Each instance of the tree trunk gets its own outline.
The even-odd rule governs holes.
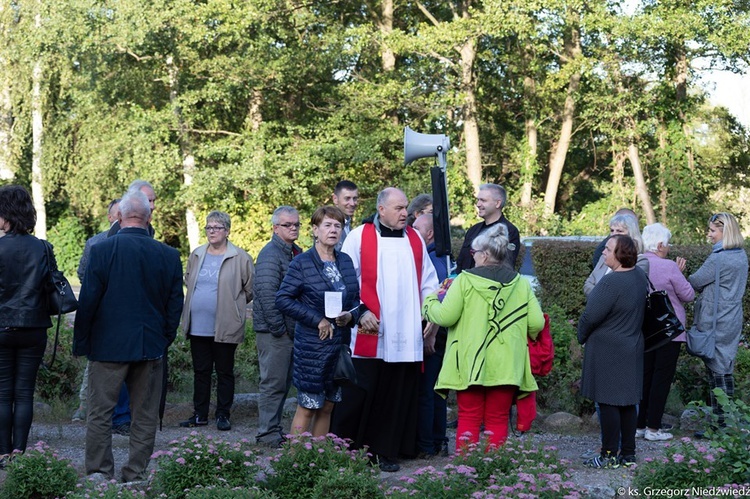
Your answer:
[[[652,224],[656,222],[654,211],[650,199],[643,172],[642,166],[640,160],[638,147],[633,141],[628,146],[628,156],[630,160],[636,184],[636,192],[641,201],[646,217],[647,223]]]
[[[394,11],[394,0],[382,0],[381,9],[381,17],[378,23],[378,27],[384,37],[392,33],[393,29]],[[381,49],[381,62],[383,71],[388,72],[393,71],[395,68],[396,59],[394,51],[384,42]]]
[[[34,232],[39,239],[46,239],[46,212],[44,198],[42,163],[44,125],[43,124],[42,84],[43,72],[41,55],[38,53],[32,72],[32,90],[31,103],[32,125],[32,163],[31,182],[32,198],[37,217]],[[36,29],[41,30],[41,13],[36,13],[35,24]],[[41,9],[41,2],[39,8]]]
[[[8,180],[13,178],[14,174],[11,145],[12,143],[12,127],[13,123],[12,104],[10,92],[10,72],[8,54],[10,48],[7,33],[10,29],[6,24],[6,17],[9,13],[7,10],[9,6],[4,2],[0,2],[0,180]]]
[[[550,216],[554,213],[558,189],[571,139],[573,127],[573,120],[576,107],[575,96],[579,87],[581,76],[580,71],[574,71],[570,76],[561,118],[561,125],[558,139],[553,146],[550,158],[549,173],[544,200],[544,214]],[[581,54],[580,35],[578,26],[571,26],[565,40],[565,51],[567,64],[576,63]]]
[[[666,186],[666,163],[662,160],[659,164],[659,170],[660,174],[659,183],[660,193],[659,197],[660,203],[660,214],[661,222],[666,225],[667,223],[667,204],[668,194]],[[661,125],[658,133],[659,145],[662,150],[666,150],[666,142],[665,131]]]
[[[178,125],[180,154],[182,158],[182,167],[183,181],[187,191],[190,191],[193,179],[193,173],[195,169],[195,159],[191,147],[181,109],[177,101],[179,93],[178,74],[179,70],[174,63],[173,56],[169,55],[166,59],[169,78],[170,97],[170,101],[174,115]],[[192,206],[189,203],[186,208],[185,214],[189,247],[191,252],[200,245],[200,231],[195,212]]]
[[[534,118],[527,117],[525,121],[525,129],[527,142],[526,147],[527,149],[524,154],[522,169],[522,175],[521,196],[520,203],[522,207],[526,208],[531,205],[532,189],[534,176],[537,170],[536,151],[537,151],[538,131]]]
[[[482,174],[481,153],[477,113],[476,90],[476,79],[474,71],[474,65],[476,57],[476,39],[470,36],[460,47],[461,89],[464,95],[464,104],[462,112],[464,137],[464,141],[466,149],[466,161],[467,175],[476,192],[482,181]],[[461,17],[468,20],[471,16],[470,11],[471,0],[465,0],[461,3]]]
[[[249,127],[250,131],[254,132],[258,131],[263,121],[263,117],[260,108],[263,101],[263,96],[261,90],[257,89],[253,89],[250,103],[248,111],[248,115],[246,119],[246,123]]]
[[[675,92],[679,117],[682,123],[683,132],[686,139],[686,157],[689,170],[694,172],[695,166],[694,154],[692,146],[692,133],[687,123],[687,119],[683,105],[686,105],[689,64],[684,46],[680,48],[677,52],[675,64]]]

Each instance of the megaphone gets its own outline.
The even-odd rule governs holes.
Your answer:
[[[447,153],[450,148],[450,140],[446,135],[440,134],[425,134],[416,132],[405,126],[404,137],[404,165],[408,165],[413,161],[420,158],[437,156],[440,167],[445,170],[447,166]]]

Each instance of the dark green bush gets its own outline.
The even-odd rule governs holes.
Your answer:
[[[77,277],[76,273],[79,261],[82,254],[85,243],[87,237],[85,231],[78,218],[70,214],[68,214],[59,219],[57,223],[48,231],[48,240],[54,247],[54,253],[59,269],[63,271],[68,279],[73,281],[77,281]]]
[[[43,442],[38,442],[35,446],[13,460],[7,468],[5,480],[0,491],[0,497],[10,499],[28,498],[47,499],[62,497],[75,490],[78,474],[68,459],[61,459]]]
[[[72,339],[73,335],[72,318],[68,316],[63,316],[60,330],[59,341],[54,362],[51,367],[47,367],[52,359],[52,353],[54,346],[55,323],[57,319],[53,317],[53,327],[49,330],[47,346],[44,359],[44,363],[40,368],[37,377],[36,391],[39,397],[46,401],[60,400],[67,401],[78,393],[82,372],[85,367],[86,358],[77,358],[72,355]]]

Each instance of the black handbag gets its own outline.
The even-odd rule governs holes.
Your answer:
[[[57,316],[55,339],[50,362],[45,367],[49,369],[54,363],[58,346],[60,325],[62,320],[62,314],[66,314],[77,310],[78,306],[78,302],[68,281],[65,277],[62,271],[58,270],[52,253],[50,244],[42,240],[44,246],[47,259],[48,273],[48,280],[46,284],[47,306],[48,314]],[[53,271],[53,262],[55,262]]]
[[[357,384],[357,375],[351,356],[351,352],[348,345],[342,344],[334,372],[334,381],[337,386],[352,386]]]
[[[54,260],[49,243],[43,242],[47,258],[48,268],[47,299],[47,308],[49,315],[57,315],[66,314],[77,310],[78,306],[78,302],[68,280],[64,275],[62,271],[58,270],[55,263],[54,270],[52,264]]]
[[[644,353],[654,350],[668,343],[681,334],[685,332],[684,326],[676,315],[674,309],[666,291],[662,290],[656,290],[648,277],[647,278],[649,285],[650,291],[647,295],[646,306],[642,328],[645,340]]]

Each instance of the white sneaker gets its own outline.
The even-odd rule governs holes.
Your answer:
[[[649,429],[646,429],[644,436],[645,439],[651,441],[664,441],[669,440],[673,438],[672,434],[661,430],[653,431]]]
[[[635,437],[638,438],[644,438],[646,431],[646,429],[644,428],[637,428],[636,430]]]

